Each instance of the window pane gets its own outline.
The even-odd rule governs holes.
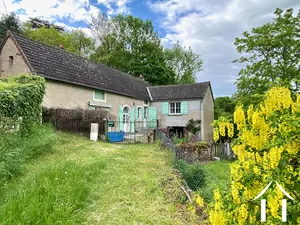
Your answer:
[[[181,106],[180,102],[177,102],[176,105],[176,113],[180,113],[181,111]]]
[[[104,100],[104,91],[99,90],[95,90],[95,100]]]
[[[170,103],[170,111],[171,115],[173,113],[175,113],[175,103]]]
[[[141,119],[142,117],[142,108],[140,106],[138,109],[138,118]]]

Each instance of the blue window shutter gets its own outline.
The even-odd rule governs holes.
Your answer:
[[[181,114],[188,114],[188,102],[181,102]]]
[[[119,106],[119,110],[118,115],[119,113],[119,127],[120,131],[123,130],[123,107]]]
[[[135,122],[135,108],[134,105],[131,109],[130,118],[130,123],[131,121],[130,125],[131,123],[130,129],[131,133],[134,133],[135,131],[135,126],[134,128]]]
[[[156,107],[149,107],[148,110],[149,110],[148,113],[149,111],[149,116],[148,121],[149,119],[148,123],[148,127],[153,128],[157,127],[156,126],[156,122],[157,114],[156,116],[157,112]]]
[[[169,113],[169,103],[167,102],[163,102],[162,105],[162,114],[164,115],[168,115]]]
[[[140,119],[138,117],[138,108],[140,107],[135,107],[135,114],[136,120]]]

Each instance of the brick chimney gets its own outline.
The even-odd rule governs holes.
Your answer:
[[[59,48],[64,49],[64,47],[62,43],[60,43]]]
[[[139,79],[144,80],[145,80],[143,76],[141,75],[143,74],[140,74]]]

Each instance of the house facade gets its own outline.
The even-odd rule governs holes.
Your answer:
[[[78,56],[67,52],[62,49],[48,46],[43,44],[12,33],[8,31],[7,36],[0,46],[0,78],[27,73],[43,76],[46,80],[46,91],[42,105],[47,108],[65,108],[69,109],[76,108],[90,109],[101,108],[110,112],[115,117],[107,119],[114,119],[119,121],[117,129],[129,132],[134,132],[138,128],[130,125],[130,122],[139,121],[142,126],[151,127],[154,125],[159,118],[161,127],[174,127],[183,128],[190,119],[201,120],[201,135],[204,140],[212,140],[212,128],[210,125],[213,121],[213,97],[211,87],[209,82],[185,85],[152,86],[147,82],[140,78],[136,78],[107,66],[101,64],[97,64]]]

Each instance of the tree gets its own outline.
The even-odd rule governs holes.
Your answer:
[[[231,164],[230,187],[222,190],[215,190],[214,201],[208,207],[210,224],[260,224],[260,199],[254,200],[259,193],[271,182],[273,191],[267,191],[262,198],[267,199],[267,219],[266,224],[282,224],[282,201],[284,194],[276,185],[275,180],[295,200],[288,202],[288,224],[299,224],[300,219],[299,215],[300,203],[300,170],[299,166],[300,162],[300,122],[299,118],[300,110],[300,97],[299,93],[293,100],[289,88],[273,87],[265,94],[263,102],[258,105],[250,106],[246,112],[241,106],[237,107],[234,116],[234,122],[239,132],[238,137],[232,145],[234,152],[238,159]],[[225,131],[224,127],[216,129],[214,134],[215,140],[221,136],[225,136]],[[233,136],[232,131],[230,135]]]
[[[1,17],[0,22],[0,41],[2,41],[2,40],[6,35],[7,30],[11,30],[13,32],[18,33],[22,33],[22,27],[19,19],[16,15],[15,13],[9,13],[11,14],[6,14]]]
[[[62,31],[64,31],[64,28],[60,26],[55,25],[46,20],[44,20],[34,17],[36,18],[29,18],[29,21],[26,23],[31,26],[32,30],[33,29],[44,27],[48,28],[53,27],[57,30]]]
[[[228,118],[226,119],[231,119],[233,118],[233,114],[236,106],[236,102],[235,99],[234,99],[227,96],[223,97],[219,97],[215,99],[214,108],[214,119],[217,120],[218,118],[222,116]]]
[[[196,78],[195,74],[200,71],[202,70],[203,62],[199,55],[194,53],[190,47],[187,49],[179,44],[179,42],[177,42],[177,43],[173,45],[173,48],[164,50],[167,62],[168,67],[172,68],[170,69],[174,71],[175,71],[176,77],[176,81],[174,81],[178,84],[185,84],[194,83],[196,82]]]
[[[57,47],[61,44],[63,45],[65,50],[74,54],[87,57],[91,54],[94,49],[94,40],[86,36],[82,31],[78,30],[74,30],[70,32],[64,32],[59,30],[55,27],[51,26],[50,28],[43,26],[37,29],[31,29],[31,25],[27,25],[24,31],[24,35],[29,38],[39,41],[50,46]]]
[[[236,82],[237,86],[237,91],[236,96],[246,107],[250,104],[256,104],[261,101],[264,93],[270,88],[277,85],[281,85],[287,87],[295,93],[295,92],[299,91],[300,63],[299,65],[300,55],[300,43],[299,39],[300,35],[300,14],[294,16],[292,7],[284,12],[280,9],[276,9],[274,20],[260,27],[253,28],[251,32],[244,32],[242,38],[236,38],[235,43],[238,53],[246,54],[233,62],[246,63],[246,67],[239,72],[239,76]]]
[[[140,18],[137,18],[130,15],[119,15],[110,19],[101,13],[97,18],[93,18],[90,26],[97,40],[100,44],[95,53],[91,57],[92,61],[100,62],[136,77],[142,74],[145,79],[152,84],[167,84],[174,83],[175,73],[169,68],[167,66],[162,46],[161,45],[160,39],[155,31],[151,21],[149,20],[144,21]]]
[[[91,38],[86,36],[84,32],[80,30],[73,30],[69,33],[64,33],[64,35],[69,44],[68,51],[72,52],[72,53],[87,57],[93,53],[95,49],[95,40]]]

